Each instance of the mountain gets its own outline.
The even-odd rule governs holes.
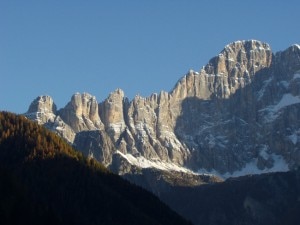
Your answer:
[[[228,179],[224,182],[205,185],[194,187],[183,187],[175,186],[165,191],[160,192],[160,199],[164,201],[179,213],[192,221],[196,225],[289,225],[295,225],[299,224],[300,216],[300,170],[292,170],[294,171],[272,173],[256,175],[250,175],[242,177]]]
[[[162,171],[175,171],[190,174],[207,173],[217,175],[224,178],[256,173],[263,173],[275,171],[287,171],[298,167],[300,163],[300,103],[300,46],[296,44],[281,52],[273,53],[270,46],[266,43],[254,40],[238,41],[228,44],[218,55],[214,57],[198,72],[191,70],[177,82],[174,88],[169,92],[162,92],[146,97],[136,96],[131,102],[120,88],[114,91],[102,102],[98,103],[95,97],[87,93],[73,95],[70,102],[62,109],[57,110],[52,98],[48,96],[40,96],[32,102],[25,116],[42,124],[62,136],[77,148],[83,151],[84,155],[94,158],[121,175],[133,173],[149,168]]]
[[[111,173],[102,165],[95,160],[86,158],[80,152],[76,151],[64,140],[46,129],[22,116],[18,116],[12,113],[0,112],[0,224],[109,224],[186,224],[190,224],[172,211],[156,197],[141,188],[131,184],[118,176]],[[44,104],[53,110],[53,104]],[[31,107],[40,107],[36,105]]]

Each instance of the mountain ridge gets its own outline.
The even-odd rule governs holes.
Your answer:
[[[75,94],[67,105],[55,113],[51,108],[52,114],[42,119],[44,115],[40,109],[40,115],[29,110],[25,115],[55,131],[65,138],[75,146],[79,145],[86,155],[92,156],[106,165],[130,171],[122,165],[113,165],[113,155],[120,153],[153,162],[157,161],[172,164],[190,169],[196,172],[203,171],[209,173],[214,171],[218,174],[230,176],[248,166],[253,165],[257,172],[263,172],[272,171],[278,161],[284,164],[281,170],[287,170],[287,166],[292,169],[300,163],[298,152],[300,136],[297,126],[299,116],[296,109],[291,111],[286,109],[298,108],[299,90],[299,84],[297,76],[300,72],[300,50],[299,45],[294,45],[283,51],[273,54],[269,45],[255,40],[231,42],[218,55],[214,57],[198,72],[191,70],[177,82],[173,89],[169,92],[162,91],[145,98],[138,95],[130,101],[121,89],[111,92],[107,99],[100,103],[90,94]],[[279,122],[289,117],[293,118],[289,123],[290,127],[285,127]],[[280,143],[273,144],[274,136],[279,136]],[[272,133],[277,126],[281,133],[276,135]],[[293,97],[293,102],[285,101]],[[115,171],[122,175],[123,171]]]

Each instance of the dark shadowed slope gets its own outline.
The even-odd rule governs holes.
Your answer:
[[[171,188],[166,192],[160,193],[160,198],[178,212],[191,220],[194,224],[201,225],[284,225],[295,225],[299,224],[300,218],[300,170],[274,173],[258,175],[253,175],[231,179],[224,182],[193,187],[175,187]]]
[[[28,121],[26,118],[9,113],[3,112],[0,115],[0,224],[122,224],[188,224],[185,220],[173,212],[153,195],[136,186],[132,185],[106,170],[101,164],[83,157],[81,153],[75,151],[63,140],[35,123]]]

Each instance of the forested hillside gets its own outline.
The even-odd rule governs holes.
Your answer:
[[[0,224],[120,224],[190,224],[179,216],[162,203],[155,196],[109,172],[99,163],[92,159],[88,159],[68,145],[64,140],[37,124],[28,120],[24,117],[1,111],[0,116]]]

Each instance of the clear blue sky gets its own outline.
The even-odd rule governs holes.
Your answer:
[[[0,109],[20,113],[27,111],[29,105],[33,99],[40,95],[46,94],[52,96],[58,108],[64,107],[75,92],[88,92],[97,97],[98,102],[103,101],[109,94],[117,88],[123,89],[127,97],[131,99],[137,94],[147,97],[152,93],[162,90],[170,91],[177,81],[181,77],[190,69],[198,70],[207,63],[209,59],[218,54],[226,44],[238,40],[256,39],[269,43],[274,51],[284,50],[291,45],[300,42],[300,31],[299,27],[300,17],[300,1],[296,0],[284,1],[278,0],[268,1],[254,0],[250,1],[216,0],[212,1],[188,0],[93,0],[89,1],[65,0],[35,0],[0,0]]]

